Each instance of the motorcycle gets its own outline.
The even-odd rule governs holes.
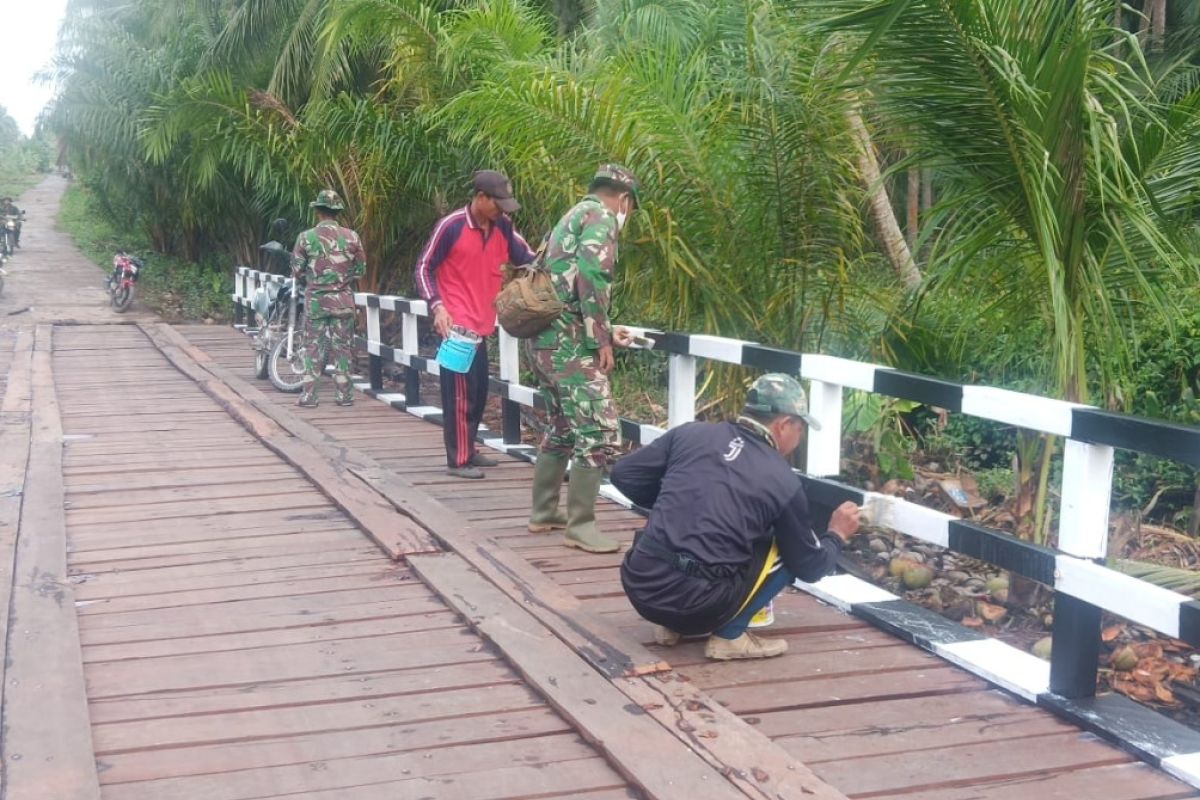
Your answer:
[[[259,288],[251,300],[258,328],[252,343],[255,352],[255,374],[258,379],[267,378],[277,390],[295,394],[301,390],[304,371],[302,354],[303,350],[303,335],[302,314],[304,298],[303,285],[297,291],[293,280],[289,278],[281,282],[271,282]],[[289,266],[289,251],[277,241],[272,240],[258,247],[266,262],[277,269]],[[278,219],[272,225],[273,235],[280,236],[287,225],[286,220]]]
[[[24,219],[24,212],[18,215],[10,214],[4,215],[2,238],[0,238],[0,250],[5,256],[10,257],[14,255],[17,244],[18,233],[20,226]]]
[[[128,309],[132,304],[135,292],[135,285],[145,264],[139,259],[122,251],[113,256],[113,270],[106,281],[105,286],[110,296],[110,303],[115,312],[122,313]]]

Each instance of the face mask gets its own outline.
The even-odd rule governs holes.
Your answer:
[[[617,211],[616,218],[617,222],[617,226],[618,232],[622,230],[626,221],[628,215],[625,210]]]

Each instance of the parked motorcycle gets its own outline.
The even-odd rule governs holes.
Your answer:
[[[301,391],[303,375],[303,330],[302,319],[304,291],[302,285],[296,293],[293,279],[288,279],[282,282],[271,282],[258,289],[252,300],[257,329],[253,342],[255,353],[255,374],[257,378],[268,378],[277,389],[284,392],[295,393]],[[289,267],[290,252],[281,244],[274,239],[258,247],[271,272],[282,271]],[[272,236],[281,236],[287,225],[286,220],[279,219],[272,224]]]
[[[109,293],[111,306],[117,313],[123,313],[132,305],[135,293],[135,286],[145,262],[122,251],[113,256],[113,270],[106,281],[106,288]]]
[[[0,251],[6,256],[10,257],[14,255],[17,245],[18,233],[20,226],[24,219],[24,211],[19,215],[8,214],[3,216],[3,227],[2,236],[0,236]]]

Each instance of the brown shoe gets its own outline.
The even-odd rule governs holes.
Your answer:
[[[675,646],[682,639],[681,634],[666,627],[659,625],[654,625],[654,640],[657,644],[668,647]]]
[[[754,659],[775,657],[785,654],[788,647],[787,640],[761,638],[746,631],[738,638],[731,640],[714,635],[709,637],[705,650],[705,656],[710,659],[719,660]]]
[[[499,465],[499,461],[484,455],[480,453],[476,452],[471,457],[468,463],[472,466],[479,467],[495,467]]]

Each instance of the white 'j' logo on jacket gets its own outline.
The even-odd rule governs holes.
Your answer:
[[[745,445],[743,438],[739,436],[732,439],[729,443],[729,450],[723,456],[724,460],[731,462],[737,459],[740,455]]]

